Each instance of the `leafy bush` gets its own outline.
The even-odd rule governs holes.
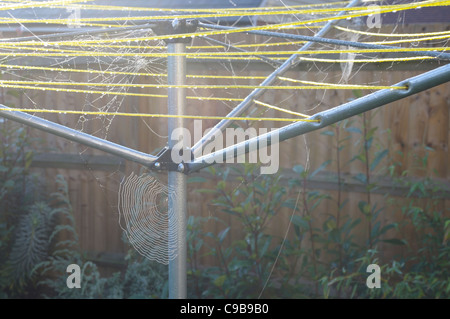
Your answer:
[[[362,116],[362,128],[356,127],[352,121],[337,123],[322,133],[333,139],[336,165],[337,191],[335,196],[308,188],[307,184],[330,165],[331,161],[326,159],[315,171],[301,165],[295,165],[287,180],[280,175],[259,175],[257,164],[245,164],[221,169],[211,167],[209,171],[218,180],[216,189],[201,189],[200,192],[212,194],[211,207],[216,210],[214,217],[207,218],[190,216],[187,224],[188,266],[188,296],[194,298],[450,298],[450,280],[447,273],[450,268],[450,219],[445,204],[450,190],[428,177],[409,181],[403,178],[407,174],[396,162],[384,167],[380,164],[389,159],[389,152],[375,141],[377,128],[370,128],[370,118]],[[33,154],[28,136],[23,128],[12,130],[1,125],[0,169],[0,298],[42,297],[53,298],[167,298],[167,267],[147,260],[131,249],[127,253],[125,270],[103,278],[96,264],[87,260],[80,249],[67,184],[61,176],[57,176],[58,191],[48,196],[41,193],[43,188],[29,170]],[[363,171],[355,176],[365,193],[364,199],[357,204],[360,214],[355,216],[346,215],[348,203],[343,193],[342,173],[343,167],[360,161]],[[379,185],[371,176],[381,173],[389,173],[398,187],[407,188],[406,200],[400,201],[386,193],[382,206],[373,200],[373,193]],[[69,264],[81,265],[82,289],[68,289],[66,285],[67,274],[66,269]],[[367,289],[366,282],[368,275],[367,268],[369,264],[379,264],[381,271],[381,289]],[[347,163],[342,163],[341,154],[345,150],[350,135],[358,137],[359,152]],[[281,238],[271,234],[271,226],[279,218],[288,219],[290,232]],[[393,223],[381,224],[388,204],[402,213],[403,220]],[[383,254],[387,245],[402,245],[402,254],[386,259]],[[204,224],[214,222],[221,231],[214,233],[205,231]],[[202,266],[201,261],[202,256],[212,257],[216,262],[215,266]],[[427,165],[428,154],[433,149],[427,149],[425,155],[416,162],[423,166]],[[405,229],[413,236],[414,243],[400,236]],[[242,226],[240,230],[231,229],[228,220],[236,221]],[[364,230],[361,238],[361,226]]]
[[[126,258],[127,264],[124,272],[116,272],[108,277],[102,277],[96,264],[86,259],[80,250],[78,242],[78,238],[72,213],[72,208],[68,199],[68,193],[67,184],[62,177],[58,177],[59,189],[53,196],[57,199],[59,203],[57,212],[66,218],[65,222],[55,227],[49,238],[50,241],[54,241],[54,248],[49,255],[46,260],[36,265],[34,271],[41,279],[38,284],[45,292],[44,296],[48,298],[70,298],[75,299],[98,298],[112,299],[133,298],[163,298],[167,296],[167,268],[147,260],[130,249]],[[69,289],[66,284],[67,274],[66,269],[69,264],[76,264],[80,266],[82,283],[80,289],[75,288]],[[59,232],[69,232],[73,237],[68,240],[58,240]]]
[[[222,173],[216,189],[204,189],[200,192],[215,194],[215,198],[211,204],[222,212],[237,219],[242,226],[242,236],[232,241],[231,245],[227,245],[227,240],[230,236],[230,228],[219,218],[214,219],[225,226],[217,236],[209,232],[204,234],[200,229],[201,223],[206,220],[189,218],[188,233],[188,239],[201,237],[201,240],[197,239],[195,245],[189,244],[190,251],[189,255],[191,268],[189,272],[191,284],[195,287],[195,293],[191,297],[202,298],[208,297],[243,298],[259,297],[262,291],[270,292],[273,282],[265,282],[270,275],[273,263],[273,238],[267,231],[267,226],[276,215],[286,199],[287,191],[285,187],[280,185],[280,176],[259,175],[257,171],[258,167],[253,164],[245,164],[238,168],[228,168]],[[204,269],[196,268],[198,253],[205,244],[208,254],[218,261],[218,266]],[[233,192],[227,192],[226,187],[230,174],[234,175],[239,187]],[[210,168],[211,173],[216,173],[215,168]]]
[[[72,208],[69,198],[68,185],[61,175],[56,176],[57,191],[49,195],[44,194],[45,186],[40,183],[36,175],[31,174],[30,167],[33,156],[32,141],[23,127],[3,123],[0,128],[0,298],[162,298],[167,297],[167,271],[166,267],[150,262],[130,250],[126,258],[127,266],[124,272],[118,272],[109,277],[102,277],[96,264],[87,260],[80,249]],[[81,289],[69,289],[65,283],[69,274],[65,271],[70,264],[80,264],[82,282]]]
[[[45,257],[47,249],[46,240],[50,228],[49,208],[45,202],[45,195],[39,191],[40,187],[35,176],[29,171],[33,155],[31,144],[36,141],[29,138],[26,129],[20,126],[13,126],[5,121],[0,127],[0,297],[8,297],[33,296],[34,292],[30,274],[33,267]]]
[[[195,298],[253,298],[257,297],[280,298],[450,298],[450,281],[448,274],[450,259],[450,220],[444,202],[448,198],[449,190],[427,178],[406,182],[400,168],[395,167],[396,163],[384,166],[380,163],[389,162],[389,153],[376,139],[377,128],[371,127],[369,115],[361,115],[362,128],[356,127],[352,121],[337,123],[322,133],[334,139],[335,158],[337,169],[337,196],[307,188],[308,182],[328,166],[331,160],[326,160],[313,172],[299,164],[294,167],[287,184],[282,181],[281,176],[258,175],[257,166],[248,164],[222,170],[211,168],[209,172],[219,180],[215,189],[203,189],[199,192],[214,194],[211,206],[218,210],[212,218],[190,217],[188,224],[189,288],[188,294]],[[360,161],[363,171],[355,176],[365,193],[364,198],[358,204],[359,216],[346,214],[348,202],[343,196],[342,167]],[[406,201],[399,201],[389,194],[384,195],[383,205],[373,199],[373,193],[379,186],[372,176],[389,173],[398,187],[408,187]],[[270,234],[269,225],[275,216],[286,218],[285,211],[291,211],[290,225],[293,231],[284,238],[278,238]],[[365,283],[369,275],[367,267],[372,264],[379,264],[381,272],[381,288],[369,289]],[[350,136],[358,137],[359,152],[347,163],[342,163],[341,154],[345,149]],[[390,223],[382,223],[388,205],[403,213],[403,219]],[[230,226],[224,221],[231,218],[242,224],[242,233],[231,236]],[[203,224],[215,221],[222,230],[215,234],[203,231]],[[212,256],[218,263],[213,267],[203,267],[199,261],[202,256]],[[402,253],[396,256],[384,256],[391,245],[402,246]],[[403,232],[413,233],[414,244],[402,237]],[[428,157],[427,153],[417,162],[426,166]],[[336,209],[329,211],[324,209],[326,202]],[[366,228],[362,233],[365,238],[361,238],[361,227]],[[395,172],[400,172],[400,177],[396,179]]]

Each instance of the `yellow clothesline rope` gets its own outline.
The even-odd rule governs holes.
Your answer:
[[[377,33],[358,30],[356,30],[344,27],[338,26],[333,26],[337,29],[343,31],[359,34],[382,37],[421,37],[428,36],[443,35],[450,34],[450,31],[429,32],[423,33],[403,33],[405,34],[397,33]]]
[[[339,84],[323,82],[307,81],[303,80],[299,80],[286,77],[279,76],[278,79],[285,81],[296,83],[308,84],[313,85],[324,88],[327,87],[332,87],[335,89],[395,89],[401,90],[403,89],[407,89],[407,87],[405,86],[377,86],[363,85],[343,84]]]
[[[165,50],[168,48],[165,46],[155,46],[133,45],[114,45],[106,44],[102,45],[88,44],[83,44],[79,44],[71,47],[77,47],[100,48],[126,49],[157,50]],[[59,52],[86,52],[84,51],[79,51],[68,49],[44,48],[37,48],[37,46],[31,46],[21,44],[23,43],[4,42],[0,42],[0,48],[5,48],[20,49],[29,50],[33,49],[38,50],[43,50]],[[294,41],[290,42],[261,43],[251,44],[232,45],[233,47],[240,48],[264,47],[277,46],[294,45],[306,43],[308,41]],[[187,48],[188,50],[209,49],[222,49],[225,47],[221,45],[205,45],[203,46],[198,45],[194,46],[188,46]]]
[[[338,2],[302,5],[284,6],[259,7],[237,8],[226,8],[204,9],[200,9],[194,8],[190,9],[174,8],[158,8],[136,7],[117,6],[99,5],[81,5],[77,4],[70,7],[75,7],[88,10],[90,9],[116,11],[136,11],[143,12],[141,11],[160,12],[207,12],[230,11],[244,11],[242,12],[251,11],[257,11],[276,10],[291,9],[307,7],[313,7],[337,5],[341,5],[349,3],[351,1],[342,1]]]
[[[80,56],[101,57],[134,57],[138,56],[145,57],[154,57],[163,58],[171,56],[185,56],[188,58],[226,57],[233,57],[261,55],[267,56],[280,55],[304,55],[327,54],[356,53],[396,53],[401,52],[434,51],[446,51],[450,50],[450,47],[428,47],[408,48],[398,47],[400,48],[372,49],[345,49],[327,50],[283,51],[268,51],[246,52],[195,52],[173,53],[154,53],[126,52],[93,52],[85,51],[73,52],[45,53],[47,54],[28,52],[0,52],[0,56],[10,56],[14,57],[23,56],[37,56],[60,57]]]
[[[253,102],[258,105],[264,106],[268,108],[274,109],[282,112],[298,116],[306,118],[309,118],[310,116],[300,113],[292,111],[269,104],[256,100],[253,101]]]
[[[368,42],[364,42],[362,43],[377,44],[383,44],[381,45],[394,44],[405,43],[418,42],[434,40],[439,40],[448,39],[450,38],[450,34],[446,34],[448,35],[434,36],[420,38],[408,39],[396,40],[386,41]],[[434,49],[430,46],[430,50]]]
[[[12,10],[28,8],[47,7],[57,5],[65,5],[80,2],[85,2],[94,1],[92,0],[81,0],[83,1],[77,0],[60,0],[58,1],[43,1],[38,3],[36,2],[31,2],[31,4],[28,0],[27,3],[22,3],[9,6],[0,6],[0,11],[7,10]]]
[[[2,87],[8,88],[25,89],[45,91],[51,91],[71,93],[80,93],[91,94],[110,95],[133,96],[145,97],[167,98],[167,95],[156,94],[138,93],[126,92],[104,91],[87,90],[75,89],[57,88],[49,87],[40,87],[34,86],[18,85],[2,84]],[[190,100],[198,100],[219,101],[240,102],[244,99],[234,98],[210,97],[188,96],[186,98]]]
[[[368,15],[374,13],[373,7],[371,11],[352,13],[339,16],[300,21],[278,24],[273,24],[251,27],[240,28],[225,30],[218,30],[203,32],[180,34],[147,37],[135,38],[113,39],[100,39],[94,40],[72,41],[47,42],[47,45],[73,45],[77,43],[92,43],[96,44],[101,43],[113,43],[156,40],[193,37],[198,37],[216,35],[238,33],[260,30],[274,29],[299,25],[305,25],[336,20],[349,19]],[[382,13],[413,9],[420,7],[425,7],[450,5],[450,1],[424,1],[417,3],[399,5],[394,8],[384,9],[377,8],[376,13]],[[35,41],[31,41],[25,44],[40,45],[42,43]]]
[[[136,117],[159,118],[174,118],[197,119],[203,119],[222,120],[226,119],[230,120],[249,121],[271,121],[294,122],[302,121],[307,122],[320,122],[320,120],[297,118],[289,119],[291,118],[269,118],[247,117],[236,117],[214,116],[179,115],[158,114],[138,113],[112,112],[100,112],[102,111],[94,112],[84,111],[64,110],[44,109],[10,108],[1,108],[0,106],[0,111],[12,111],[10,112],[19,111],[29,113],[49,113],[64,114],[87,115],[100,115],[113,116]]]
[[[18,65],[0,64],[0,68],[5,68],[9,70],[13,69],[26,70],[35,70],[57,72],[71,72],[78,73],[99,74],[122,75],[142,76],[151,77],[167,77],[167,74],[153,73],[128,72],[100,70],[90,70],[76,69],[64,68],[44,67],[34,66]],[[187,77],[192,78],[201,79],[199,78],[208,79],[233,79],[256,80],[262,80],[266,79],[266,76],[238,76],[232,75],[228,76],[220,75],[189,75],[188,73]]]
[[[415,61],[420,60],[435,59],[434,57],[422,56],[418,56],[414,57],[394,58],[369,59],[337,59],[317,58],[299,57],[299,60],[309,61],[310,62],[333,63],[377,63],[396,62],[400,62]]]
[[[42,48],[34,46],[30,47],[19,43],[12,45],[12,43],[0,43],[0,49],[31,50],[49,52],[61,52],[61,54],[68,52],[71,53],[85,53],[90,51],[75,50],[71,49]],[[434,36],[418,38],[387,41],[365,42],[360,43],[376,44],[380,44],[384,45],[389,44],[410,43],[411,41],[418,42],[434,40],[450,39],[450,31],[443,35]],[[131,45],[110,45],[106,44],[102,45],[86,44],[80,44],[75,47],[102,48],[136,49],[148,50],[151,49],[165,50],[166,46],[153,46]],[[240,48],[249,48],[256,47],[254,48],[264,47],[279,46],[303,44],[308,41],[295,41],[293,42],[264,43],[237,45],[233,45],[233,47]],[[225,46],[215,45],[207,45],[203,46],[193,46],[187,47],[188,50],[201,49],[223,49]],[[259,54],[264,53],[264,51],[255,51],[255,54]],[[196,53],[189,52],[185,54],[194,54]],[[430,50],[434,49],[432,46]]]
[[[80,18],[76,19],[18,19],[4,18],[0,19],[0,23],[35,23],[58,24],[76,23],[96,22],[107,21],[107,22],[114,21],[158,20],[167,19],[194,19],[209,18],[232,17],[251,16],[255,15],[260,16],[287,15],[302,14],[333,14],[337,12],[364,12],[367,14],[379,13],[380,11],[391,12],[408,7],[408,5],[401,4],[399,5],[384,5],[375,7],[366,6],[356,7],[308,9],[300,10],[284,10],[252,11],[247,11],[227,12],[225,9],[213,11],[209,14],[165,15],[147,16],[107,17]],[[423,1],[415,4],[412,8],[427,6],[436,6],[436,4],[446,4],[448,1]],[[225,13],[216,13],[222,11]]]
[[[293,90],[312,89],[367,89],[371,90],[390,89],[398,89],[396,90],[406,89],[406,87],[394,86],[381,86],[359,85],[338,84],[296,80],[288,78],[280,77],[278,78],[284,80],[291,82],[310,84],[303,86],[272,86],[250,85],[198,85],[194,84],[190,85],[178,85],[156,84],[143,84],[121,83],[113,83],[77,82],[56,82],[34,81],[10,80],[0,80],[0,85],[6,84],[11,85],[42,85],[65,86],[82,86],[105,87],[121,87],[144,88],[174,88],[197,89],[256,89],[258,88],[263,89],[284,90],[289,89]]]

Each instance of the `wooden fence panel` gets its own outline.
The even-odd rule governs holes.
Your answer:
[[[397,174],[406,169],[412,177],[438,177],[449,182],[449,157],[448,144],[450,137],[449,115],[450,87],[448,83],[370,112],[365,116],[370,119],[370,128],[378,127],[373,149],[388,149],[392,161],[400,163]],[[127,162],[125,168],[119,166],[114,170],[103,170],[98,166],[81,168],[36,168],[50,184],[56,174],[63,174],[68,182],[82,248],[89,251],[104,252],[123,252],[127,249],[122,242],[117,205],[117,193],[121,179],[133,171],[138,172],[141,166]],[[115,118],[108,130],[104,129],[105,121],[95,120],[80,123],[79,116],[59,114],[46,114],[44,118],[97,135],[144,152],[153,153],[165,144],[167,133],[167,119]],[[317,168],[326,160],[332,160],[326,170],[337,172],[336,139],[320,133],[335,129],[330,127],[325,129],[289,140],[280,144],[280,166],[289,169],[298,164],[307,165],[313,170]],[[337,106],[355,97],[351,91],[319,90],[290,91],[276,90],[264,95],[261,101],[310,114]],[[85,98],[92,100],[96,98],[73,93],[37,92],[26,93],[31,98],[22,97],[14,104],[26,107],[34,107],[33,101],[39,106],[50,108],[79,109]],[[48,134],[29,129],[32,135],[41,138],[44,152],[72,154],[79,157],[105,154]],[[344,150],[340,153],[341,173],[353,175],[364,172],[364,165],[351,159],[362,150],[361,137],[354,133],[350,134],[341,128],[341,138],[348,137]],[[189,215],[208,218],[219,214],[210,204],[211,195],[199,194],[193,186],[214,188],[217,182],[212,180],[202,184],[189,184]],[[423,71],[396,71],[388,70],[375,72],[360,70],[348,82],[358,83],[393,84]],[[128,97],[123,99],[120,110],[125,112],[166,113],[166,99]],[[186,114],[199,115],[226,115],[236,103],[227,102],[189,100]],[[338,81],[341,72],[318,73],[302,71],[291,71],[285,76],[316,81]],[[387,207],[382,219],[382,223],[400,220],[401,216],[397,206],[385,202],[385,196],[372,194],[371,201]],[[359,216],[358,203],[366,198],[367,194],[351,191],[342,193],[343,199],[349,199],[347,207],[342,213],[351,216]],[[280,238],[285,236],[291,214],[290,210],[284,210],[268,229]],[[200,94],[204,96],[245,97],[249,90],[230,91],[189,90],[189,95]],[[319,207],[316,222],[319,226],[329,213],[336,214],[335,204],[330,201]],[[232,218],[221,213],[221,218],[232,227],[228,241],[239,238],[241,226]],[[426,147],[432,148],[424,168],[418,168],[418,160],[410,154],[415,154],[421,158],[425,156]],[[256,75],[267,75],[267,71],[251,70],[235,70],[236,74]],[[225,225],[210,222],[207,230],[217,234]],[[362,128],[362,117],[353,117],[351,126]],[[376,172],[380,174],[386,174],[388,161],[384,160]],[[162,94],[164,89],[139,89],[139,92]],[[202,120],[203,130],[214,125],[216,120]],[[224,80],[210,79],[195,83],[222,84]],[[362,239],[366,234],[367,225],[364,221],[359,230]],[[86,81],[86,75],[72,75],[71,80]],[[265,116],[283,116],[279,112],[268,110]],[[257,126],[279,127],[280,123],[262,123]],[[449,200],[441,202],[443,209],[449,209]],[[188,120],[188,127],[193,132],[194,120]],[[204,70],[205,74],[217,74],[215,70]],[[208,264],[216,262],[209,257],[204,259]],[[331,196],[336,197],[336,190],[329,190]],[[93,102],[99,106],[107,100]],[[407,239],[414,239],[412,235],[405,234]],[[137,82],[145,82],[146,78],[139,78]]]

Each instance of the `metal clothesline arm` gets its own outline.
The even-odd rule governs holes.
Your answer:
[[[193,146],[192,151],[195,156],[202,152],[205,145],[209,143],[215,134],[219,131],[224,131],[233,121],[228,119],[224,119],[217,124],[201,139]],[[262,88],[258,88],[253,91],[235,108],[226,116],[229,117],[238,117],[243,113],[253,104],[253,100],[262,95],[267,90]],[[261,86],[271,86],[278,78],[280,76],[289,70],[296,62],[297,54],[294,54],[266,78],[261,84]],[[335,21],[336,20],[331,20],[313,37],[321,37],[330,30]],[[315,42],[309,42],[305,44],[298,50],[299,52],[307,50]],[[346,6],[347,8],[355,6],[359,4],[362,0],[354,0]],[[341,16],[347,12],[343,11],[336,15]]]
[[[33,115],[18,111],[14,111],[0,110],[0,116],[29,126],[67,139],[111,154],[118,156],[124,159],[136,162],[140,164],[148,166],[156,160],[156,157],[145,153],[134,150],[112,142],[84,133],[50,121],[41,118]],[[0,104],[0,108],[8,109],[8,107]]]
[[[224,162],[228,159],[235,157],[238,152],[245,150],[246,154],[250,150],[259,149],[260,145],[268,146],[271,145],[272,140],[280,142],[303,134],[323,128],[340,121],[384,105],[409,96],[450,81],[450,64],[446,65],[425,73],[400,82],[395,86],[407,86],[406,90],[397,90],[387,89],[378,91],[363,97],[322,112],[316,114],[309,119],[320,120],[317,122],[298,122],[275,130],[271,132],[245,141],[204,156],[198,158],[186,165],[189,172],[194,172],[218,162]],[[274,139],[277,134],[279,139]],[[261,144],[261,140],[266,142]]]

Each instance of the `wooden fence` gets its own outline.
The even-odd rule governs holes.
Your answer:
[[[404,190],[394,187],[391,180],[387,178],[388,168],[393,162],[397,163],[397,174],[407,170],[408,178],[415,179],[427,176],[449,185],[450,175],[448,142],[450,137],[449,114],[450,82],[427,91],[382,107],[367,114],[368,128],[377,128],[374,138],[373,150],[388,149],[391,160],[383,159],[371,179],[377,180],[380,187],[372,193],[372,201],[387,206],[381,217],[382,224],[402,219],[398,207],[385,202],[385,193],[391,193],[398,202],[407,201]],[[33,129],[29,129],[30,134],[41,139],[42,143],[39,147],[44,152],[35,156],[35,169],[51,185],[56,174],[63,174],[67,180],[82,248],[97,256],[122,253],[127,249],[121,239],[122,233],[118,220],[117,197],[120,181],[133,171],[138,172],[142,167]],[[117,118],[110,122],[105,117],[81,123],[78,115],[48,114],[45,118],[107,139],[144,152],[153,153],[167,142],[167,123],[165,119]],[[322,133],[332,128],[328,128],[283,142],[280,146],[280,167],[287,172],[296,164],[309,165],[312,171],[327,160],[331,160],[324,173],[317,176],[307,187],[327,192],[336,197],[337,185],[336,137]],[[311,114],[337,106],[355,97],[351,90],[296,90],[274,90],[264,96],[263,101],[271,104],[289,107],[293,110]],[[364,172],[364,166],[360,162],[351,160],[362,150],[358,135],[343,131],[341,138],[347,137],[344,151],[340,154],[341,173],[344,178],[344,196],[348,201],[346,213],[352,216],[359,215],[358,202],[365,198],[363,187],[353,177]],[[435,64],[419,63],[407,63],[409,71],[391,64],[363,67],[356,65],[348,83],[374,83],[381,85],[389,85],[421,73]],[[79,109],[87,98],[97,105],[103,105],[105,100],[96,101],[81,94],[60,92],[36,92],[23,93],[14,103],[24,107],[33,107],[31,100],[37,105],[49,108]],[[209,177],[207,182],[189,184],[188,214],[195,216],[219,216],[227,220],[232,228],[228,241],[239,238],[240,228],[236,221],[217,212],[210,204],[211,197],[196,192],[196,187],[214,188],[217,183],[203,172],[199,176]],[[307,80],[335,82],[340,81],[342,73],[338,64],[317,70],[314,64],[307,64],[287,73],[287,77]],[[151,98],[125,97],[120,106],[120,112],[166,113],[166,99]],[[196,115],[226,115],[235,103],[229,102],[189,100],[186,113]],[[283,237],[289,224],[290,213],[281,213],[269,226],[271,233]],[[235,63],[235,74],[266,76],[270,70],[264,67]],[[224,90],[219,92],[207,90],[197,90],[188,94],[199,94],[203,96],[246,97],[247,90]],[[221,68],[211,63],[199,64],[193,62],[189,64],[189,73],[219,74]],[[336,212],[333,202],[328,201],[316,210],[318,224],[330,213]],[[450,195],[447,191],[441,204],[448,214],[450,206]],[[353,117],[349,126],[362,128],[362,117]],[[222,84],[221,79],[208,79],[203,82],[198,79],[197,84]],[[211,223],[209,231],[216,233],[223,229],[223,225]],[[89,75],[72,75],[71,80],[88,81]],[[160,89],[138,89],[145,93],[165,93]],[[203,129],[213,126],[217,121],[203,120]],[[424,157],[427,152],[428,160],[421,168],[416,160]],[[270,109],[264,115],[276,117],[281,115]],[[269,127],[279,127],[280,123],[263,123]],[[386,257],[402,250],[386,251]],[[211,264],[215,261],[205,257],[204,261]],[[193,121],[189,119],[189,129],[193,129]],[[140,78],[135,81],[142,83],[148,79]],[[414,32],[414,28],[401,30]],[[289,179],[292,173],[284,174]],[[365,232],[362,224],[361,235]]]

